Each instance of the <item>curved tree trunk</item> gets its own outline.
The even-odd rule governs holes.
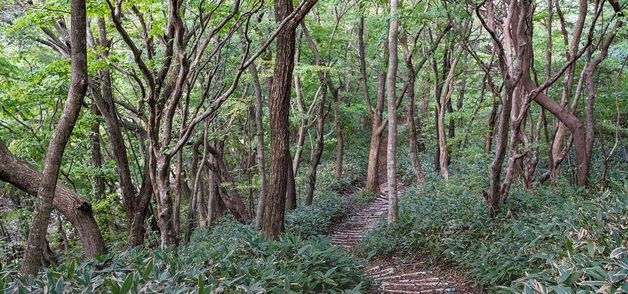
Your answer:
[[[65,148],[80,113],[81,106],[87,90],[87,60],[86,37],[86,6],[84,0],[71,0],[71,7],[71,80],[70,87],[63,111],[49,143],[41,179],[31,223],[25,252],[20,273],[26,275],[35,275],[41,266],[41,260],[46,239],[48,224],[53,206],[53,202],[59,173]]]
[[[57,184],[53,204],[73,226],[77,231],[84,249],[85,255],[91,258],[107,253],[107,249],[99,228],[94,218],[91,204],[82,197],[63,185]],[[11,184],[21,190],[31,195],[36,196],[42,174],[30,166],[25,162],[17,158],[9,151],[0,139],[0,180]]]

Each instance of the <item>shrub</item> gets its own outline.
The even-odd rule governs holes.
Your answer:
[[[104,257],[96,261],[81,262],[69,261],[40,273],[36,278],[18,278],[11,271],[2,273],[0,277],[0,287],[11,293],[43,292],[48,293],[91,293],[95,292],[126,293],[186,293],[190,292],[207,293],[257,293],[261,292],[276,293],[318,293],[322,292],[335,293],[352,291],[359,292],[366,288],[369,281],[363,272],[364,262],[331,245],[328,239],[315,237],[305,240],[289,233],[276,241],[268,241],[252,226],[227,222],[215,227],[211,232],[199,232],[194,235],[189,245],[180,248],[178,258],[170,251],[136,248],[123,253]]]
[[[573,293],[578,291],[614,293],[626,291],[626,280],[628,276],[628,254],[626,248],[625,229],[628,225],[628,199],[623,192],[607,192],[597,197],[563,183],[555,187],[538,187],[532,192],[514,188],[508,201],[496,219],[489,218],[486,213],[486,207],[479,192],[486,180],[467,176],[477,174],[472,170],[469,174],[452,176],[449,181],[435,181],[428,179],[424,187],[408,189],[401,198],[398,223],[390,227],[381,226],[368,237],[361,250],[384,254],[400,249],[413,250],[423,250],[448,263],[468,269],[477,282],[496,292],[523,293]]]
[[[316,190],[313,204],[309,206],[300,206],[286,215],[286,226],[288,231],[305,238],[325,234],[335,222],[345,214],[347,207],[347,203],[346,199],[339,196],[333,192],[326,190]]]

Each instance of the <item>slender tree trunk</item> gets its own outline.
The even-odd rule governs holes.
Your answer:
[[[445,92],[442,96],[442,100],[436,103],[437,113],[438,114],[437,125],[439,148],[439,167],[441,175],[447,180],[449,176],[449,156],[447,144],[447,136],[445,133],[445,125],[444,118],[447,107],[451,102],[451,96],[453,95],[454,87],[454,75],[458,59],[459,58],[455,57],[450,67],[446,78],[444,82]]]
[[[204,186],[203,175],[204,170],[203,166],[206,161],[208,156],[209,142],[208,133],[209,125],[209,121],[206,121],[204,125],[202,137],[193,145],[192,152],[192,174],[194,175],[194,179],[192,191],[193,198],[196,197],[200,199],[196,203],[195,208],[198,213],[198,223],[201,229],[203,229],[209,225],[206,219],[206,210],[203,205],[203,200],[206,190],[201,188]],[[202,142],[203,147],[202,154],[199,158],[198,148]]]
[[[94,195],[96,199],[103,199],[105,195],[105,182],[104,178],[102,174],[103,162],[103,158],[101,148],[100,123],[97,121],[92,124],[90,132],[91,144],[91,162],[96,172],[92,180],[92,186],[94,191]],[[101,116],[95,104],[92,103],[91,110],[95,116]]]
[[[411,54],[409,49],[407,37],[405,33],[402,33],[402,37],[400,39],[406,67],[408,71],[408,75],[406,85],[407,92],[406,93],[408,101],[406,112],[406,116],[409,128],[409,133],[410,157],[413,170],[419,184],[423,184],[425,177],[418,155],[419,149],[418,141],[419,133],[415,117],[416,115],[415,86],[416,74],[413,63]]]
[[[206,222],[209,227],[212,223],[217,217],[216,212],[218,204],[219,198],[218,191],[218,187],[216,181],[216,177],[214,171],[208,166],[206,170],[207,172],[207,185],[208,195],[207,218]]]
[[[297,135],[297,140],[296,151],[292,163],[293,170],[293,174],[298,174],[298,169],[300,164],[305,141],[305,137],[307,129],[307,115],[310,115],[306,111],[303,102],[303,96],[301,84],[299,77],[295,72],[294,77],[294,83],[297,105],[299,111],[303,117],[300,121],[298,130]],[[295,55],[298,63],[298,51]],[[300,51],[298,48],[295,50]]]
[[[491,112],[489,116],[488,123],[487,132],[485,136],[484,147],[484,152],[485,154],[489,154],[491,152],[492,148],[493,139],[495,131],[495,124],[499,107],[499,105],[496,98],[494,97],[492,98],[493,102]]]
[[[291,164],[290,168],[286,169],[287,176],[286,199],[286,209],[290,211],[295,209],[297,206],[297,199],[296,192],[295,177],[293,169]],[[287,154],[287,158],[291,158],[290,153],[288,150]]]
[[[86,28],[86,6],[84,0],[71,0],[71,31],[70,35],[72,47],[71,52],[71,83],[66,102],[58,124],[55,129],[49,143],[36,202],[30,227],[26,249],[20,272],[24,275],[35,275],[40,267],[50,215],[53,207],[53,201],[57,184],[58,176],[65,147],[68,141],[79,115],[81,106],[87,89],[87,79]]]
[[[107,134],[116,165],[116,171],[119,178],[119,184],[126,217],[126,227],[129,232],[135,232],[128,234],[130,247],[137,246],[143,244],[144,220],[139,220],[136,218],[146,215],[147,207],[153,191],[151,187],[147,188],[142,192],[136,195],[136,189],[132,180],[127,151],[114,101],[111,73],[107,69],[103,69],[99,72],[100,82],[100,88],[95,87],[90,85],[90,91],[98,108],[105,122]],[[109,41],[106,34],[105,20],[102,18],[98,18],[98,28],[99,32],[98,41],[99,45],[105,48],[109,47]],[[142,187],[149,185],[151,179],[147,176],[143,176],[143,180]],[[102,51],[102,58],[107,59],[109,54],[107,49]],[[145,167],[144,174],[149,170]],[[146,166],[148,161],[145,158]]]
[[[421,121],[425,122],[427,124],[430,115],[429,113],[430,91],[430,85],[429,80],[427,77],[424,79],[423,86],[423,96],[421,106]],[[425,146],[423,142],[421,142],[421,146],[423,146],[421,151],[425,150]]]
[[[191,235],[195,227],[200,224],[195,223],[196,219],[196,215],[201,213],[195,209],[198,207],[199,195],[200,197],[201,193],[193,193],[187,182],[188,181],[183,180],[181,184],[181,190],[183,194],[186,194],[189,199],[187,215],[187,227],[185,230],[183,239],[186,244],[190,242]]]
[[[129,246],[133,247],[142,245],[144,242],[144,237],[146,229],[144,223],[149,210],[150,199],[153,193],[152,186],[150,182],[148,171],[148,162],[145,163],[143,180],[140,188],[138,196],[135,200],[132,218],[128,232],[128,240]]]
[[[153,176],[152,182],[155,187],[157,208],[157,221],[160,231],[160,245],[162,249],[170,247],[174,247],[176,249],[178,245],[178,237],[175,233],[175,229],[173,219],[173,206],[170,185],[170,163],[160,151],[155,149],[155,145],[149,148],[154,149],[149,152],[152,156],[155,164],[153,165],[154,169],[151,173]]]
[[[443,60],[443,75],[446,76],[441,78],[441,74],[438,69],[437,59],[433,58],[432,61],[432,70],[434,74],[434,98],[435,102],[434,117],[434,124],[436,127],[436,139],[438,143],[436,146],[436,151],[434,155],[434,171],[441,171],[441,145],[440,143],[441,133],[439,129],[442,125],[440,121],[440,110],[442,107],[441,102],[444,83],[441,84],[441,80],[445,79],[448,72],[448,67],[447,69],[448,61],[448,52],[446,51]]]
[[[344,132],[341,125],[340,108],[340,101],[338,93],[338,89],[330,89],[333,99],[333,111],[335,131],[337,141],[336,144],[336,154],[335,177],[337,179],[341,179],[343,176],[344,144],[345,146],[344,136]]]
[[[174,229],[174,233],[176,236],[180,236],[180,231],[181,227],[180,223],[181,215],[181,202],[183,197],[184,191],[184,186],[185,177],[183,169],[183,155],[181,151],[176,155],[177,160],[176,165],[174,172],[174,183],[176,192],[174,196],[173,211],[173,215],[172,220]]]
[[[398,18],[397,12],[398,0],[390,0],[390,24],[388,38],[388,48],[389,52],[388,69],[386,79],[388,114],[388,129],[387,152],[387,177],[389,205],[388,212],[388,223],[392,224],[396,222],[398,213],[397,200],[396,156],[397,119],[396,108],[397,101],[396,92],[396,79],[398,63],[397,50]]]
[[[323,151],[324,147],[324,124],[326,116],[325,108],[326,102],[326,98],[327,92],[326,87],[322,88],[321,100],[319,103],[318,116],[316,122],[316,132],[317,136],[313,147],[311,151],[309,171],[308,172],[308,186],[305,203],[307,205],[311,205],[313,201],[315,186],[316,188],[317,170]]]
[[[262,90],[257,68],[253,63],[248,68],[253,80],[254,91],[256,99],[255,104],[255,118],[257,142],[257,155],[256,153],[259,178],[260,182],[256,216],[256,224],[260,226],[261,219],[263,210],[267,187],[265,167],[265,152],[264,137],[263,114],[263,99]]]
[[[382,122],[382,118],[386,93],[385,95],[386,83],[386,73],[381,71],[378,77],[378,87],[376,105],[375,109],[371,116],[371,137],[367,170],[366,189],[371,192],[377,193],[380,189],[379,184],[379,167],[378,163],[380,154],[379,155],[382,134],[384,130],[385,126]],[[387,53],[385,55],[387,58]]]
[[[512,105],[510,110],[511,114],[511,118],[512,132],[510,136],[510,153],[504,178],[501,184],[501,187],[499,193],[500,200],[506,204],[512,182],[516,174],[519,173],[520,165],[518,164],[521,159],[521,155],[518,154],[518,145],[522,144],[521,139],[523,133],[522,126],[524,118],[524,112],[528,111],[522,107],[523,100],[526,94],[521,86],[515,87],[512,99]]]
[[[579,186],[587,185],[590,171],[590,163],[592,156],[593,147],[595,135],[594,130],[595,125],[594,108],[594,104],[596,96],[596,90],[593,75],[600,63],[606,59],[610,45],[611,45],[617,33],[623,25],[623,20],[620,18],[615,24],[611,31],[603,40],[600,46],[600,52],[592,61],[588,63],[583,72],[582,76],[585,82],[587,92],[587,96],[585,102],[585,142],[583,158],[577,162],[578,166],[577,182]],[[617,14],[622,14],[618,0],[612,0],[611,3]],[[581,146],[576,145],[576,150],[581,149]]]
[[[558,14],[561,26],[561,30],[565,44],[568,49],[566,53],[566,59],[571,59],[577,53],[581,40],[582,33],[588,10],[588,2],[584,0],[579,0],[578,16],[572,32],[568,33],[566,29],[566,25],[564,17],[558,1],[555,2],[557,15]],[[548,154],[550,161],[550,168],[549,175],[553,183],[558,178],[560,171],[560,162],[559,158],[562,151],[568,147],[568,143],[565,136],[569,128],[560,120],[557,123],[557,127],[551,147],[551,153]],[[564,83],[561,95],[560,105],[566,108],[572,95],[573,85],[575,77],[576,64],[575,63],[568,67],[565,73]],[[573,36],[571,42],[568,44],[569,35]],[[573,98],[574,104],[577,100],[577,96]]]
[[[493,216],[497,215],[499,209],[501,176],[502,166],[506,152],[508,134],[509,132],[510,120],[511,104],[513,92],[513,89],[506,88],[502,105],[501,106],[501,111],[498,128],[495,157],[492,162],[490,172],[490,191],[488,195],[484,194],[489,206],[489,214]]]

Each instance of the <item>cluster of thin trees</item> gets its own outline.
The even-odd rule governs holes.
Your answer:
[[[421,4],[421,0],[399,3],[395,0],[384,6],[364,1],[348,1],[333,7],[333,31],[326,39],[315,38],[304,19],[318,1],[304,0],[295,6],[292,0],[276,0],[272,10],[262,1],[196,1],[169,0],[158,8],[137,7],[122,0],[105,0],[105,14],[87,17],[85,0],[71,0],[69,23],[63,16],[37,29],[41,36],[35,40],[71,61],[71,80],[64,108],[49,142],[42,173],[15,157],[0,140],[0,179],[37,197],[21,271],[25,274],[36,273],[41,264],[51,212],[54,207],[75,227],[87,256],[94,257],[108,251],[87,199],[57,182],[65,148],[84,104],[99,118],[91,127],[91,164],[98,169],[104,165],[103,147],[108,149],[116,168],[116,190],[120,195],[130,247],[144,244],[145,220],[152,213],[159,229],[161,247],[177,247],[181,240],[188,241],[194,225],[205,228],[227,211],[243,223],[255,222],[268,238],[277,238],[283,230],[285,212],[298,204],[295,179],[301,165],[307,132],[313,128],[304,204],[312,204],[318,167],[323,152],[326,124],[331,124],[336,141],[336,178],[343,177],[344,133],[341,112],[342,92],[362,93],[371,134],[365,189],[379,192],[380,146],[386,135],[389,223],[395,222],[397,214],[397,129],[400,118],[408,123],[412,169],[419,184],[426,180],[418,154],[425,151],[424,126],[429,118],[430,100],[434,103],[436,137],[434,166],[446,180],[453,146],[447,142],[460,124],[447,116],[463,107],[466,82],[465,73],[472,68],[482,71],[481,93],[493,101],[483,150],[495,156],[489,171],[490,184],[485,195],[491,216],[498,213],[500,203],[506,202],[513,180],[521,177],[527,188],[560,176],[561,164],[574,146],[577,164],[577,185],[587,185],[594,141],[596,84],[595,74],[624,21],[619,1],[579,1],[576,24],[569,24],[558,0],[538,1],[522,0]],[[245,200],[225,156],[224,144],[213,135],[217,128],[236,128],[219,115],[226,102],[235,94],[250,95],[256,98],[247,111],[246,140],[249,151],[243,162],[250,182],[252,167],[257,169],[259,184]],[[323,70],[316,71],[320,86],[309,106],[305,103],[301,77],[293,71],[306,49],[317,68],[331,68],[350,53],[357,57],[358,81]],[[370,41],[366,18],[371,14],[386,15],[388,32],[384,47]],[[545,29],[547,36],[544,73],[536,71],[533,41],[539,29]],[[427,24],[403,14],[403,10],[440,10],[442,16]],[[97,174],[91,182],[96,199],[106,195],[106,180]],[[297,131],[289,123],[292,102],[300,112],[311,114],[299,120]],[[108,63],[88,72],[87,52]],[[562,38],[567,50],[557,59],[553,38]],[[335,40],[335,33],[347,26],[353,39]],[[181,222],[181,200],[188,200],[188,222]],[[541,154],[547,154],[548,171],[537,172]],[[539,8],[547,11],[542,27],[533,17]],[[113,53],[129,56],[126,63],[111,62]],[[333,43],[340,43],[346,54],[330,54]],[[274,27],[265,28],[260,24],[274,12]],[[560,97],[550,97],[549,88],[562,87]],[[463,131],[468,132],[476,118],[477,108]],[[266,129],[263,108],[268,103],[269,124]],[[351,27],[342,20],[357,15]],[[268,128],[269,154],[265,154],[266,147],[265,132]],[[547,145],[546,153],[539,149],[540,141]],[[584,111],[577,110],[583,96]]]

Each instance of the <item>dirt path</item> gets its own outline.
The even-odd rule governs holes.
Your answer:
[[[379,293],[400,293],[404,294],[423,293],[481,293],[474,288],[466,277],[451,269],[435,267],[424,263],[416,258],[404,258],[396,256],[369,261],[366,270],[376,282],[377,286],[374,290]],[[376,227],[379,220],[387,215],[388,203],[386,176],[386,143],[384,140],[380,146],[380,155],[379,170],[380,192],[374,201],[364,208],[350,215],[343,223],[339,224],[331,235],[332,244],[340,246],[349,251],[357,244],[365,238],[369,231]],[[399,183],[397,187],[400,195],[406,187]]]

